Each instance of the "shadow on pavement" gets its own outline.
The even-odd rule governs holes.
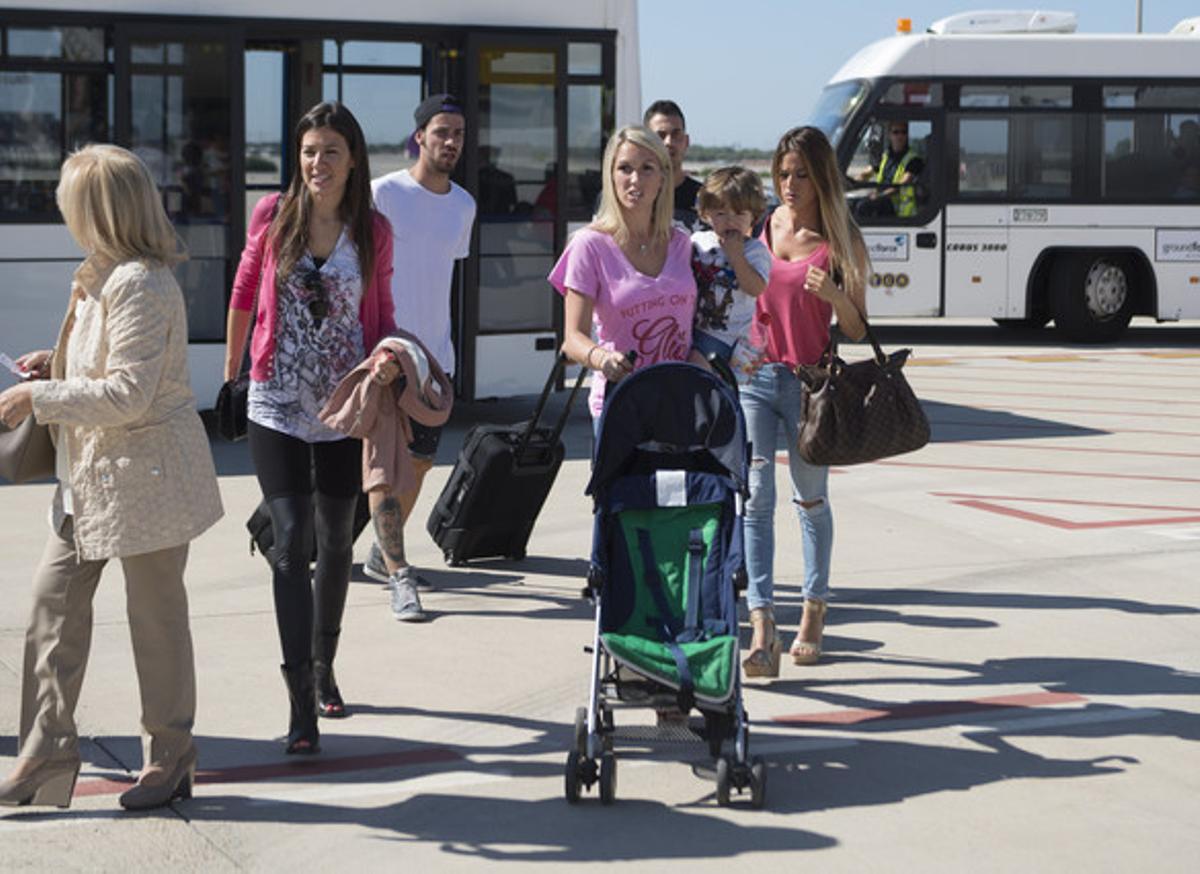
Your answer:
[[[965,405],[952,404],[936,401],[922,400],[921,404],[930,422],[932,443],[968,442],[982,440],[1027,439],[1058,437],[1082,437],[1108,434],[1108,431],[997,410],[981,409]]]

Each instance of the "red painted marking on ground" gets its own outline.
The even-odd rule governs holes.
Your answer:
[[[1099,521],[1095,522],[1076,522],[1030,511],[973,500],[955,500],[955,504],[1041,524],[1063,530],[1087,530],[1107,528],[1167,525],[1196,522],[1200,522],[1200,515]]]
[[[309,776],[457,761],[462,759],[461,754],[445,748],[425,748],[400,752],[332,758],[318,756],[309,758],[299,757],[282,763],[240,766],[221,769],[199,770],[196,777],[196,784],[223,784],[266,781],[274,779]],[[82,781],[76,786],[74,796],[87,796],[117,794],[129,788],[135,780],[131,777],[122,781],[104,778]]]
[[[1007,422],[977,422],[946,419],[930,419],[931,426],[948,426],[1011,431],[1012,430],[1045,431],[1052,430],[1061,432],[1062,424],[1056,423],[1041,424],[1037,423]],[[1117,429],[1105,427],[1104,434],[1134,434],[1177,437],[1200,437],[1200,432],[1185,432],[1154,429],[1141,429],[1124,427]]]
[[[934,492],[930,495],[939,497],[975,499],[997,501],[1016,501],[1032,503],[1049,503],[1063,505],[1081,506],[1112,507],[1124,509],[1175,510],[1185,512],[1200,512],[1200,507],[1186,507],[1175,505],[1157,505],[1134,503],[1088,501],[1089,500],[1047,498],[1005,495],[985,495],[968,493],[946,492]]]
[[[873,463],[881,465],[933,469],[960,470],[979,472],[992,472],[1010,474],[1033,474],[1041,476],[1054,476],[1128,480],[1153,482],[1200,483],[1200,478],[1192,477],[1179,477],[1080,471],[1069,471],[1049,469],[945,464],[882,460]]]
[[[1064,530],[1087,530],[1107,528],[1165,525],[1200,522],[1200,507],[1187,507],[1060,499],[978,495],[943,492],[934,492],[933,496],[951,498],[954,504],[1037,523]],[[999,504],[995,501],[1002,501],[1126,509],[1159,510],[1174,511],[1190,515],[1079,522]]]
[[[982,393],[989,398],[1007,397],[1024,398],[1048,398],[1061,400],[1064,395],[1060,392],[1026,392],[998,391],[990,389],[980,390],[978,380],[974,380],[974,388],[952,389],[937,387],[937,395],[965,395],[978,398]],[[1200,401],[1190,401],[1164,398],[1122,397],[1122,403],[1134,403],[1157,404],[1175,406],[1187,405],[1200,406]],[[1045,382],[1039,381],[1037,385],[1046,386]]]
[[[1161,419],[1177,419],[1200,420],[1200,415],[1178,414],[1155,412],[1132,412],[1124,410],[1090,410],[1066,408],[1031,406],[1022,405],[1015,409],[1010,405],[997,405],[971,404],[971,409],[990,410],[998,410],[1015,414],[1031,411],[1062,414],[1098,416],[1147,417]]]
[[[1156,457],[1189,458],[1200,458],[1200,453],[1147,450],[1133,450],[1055,445],[1025,444],[1010,443],[1005,441],[971,441],[955,444],[960,446],[977,447],[1060,452],[1104,454]]]
[[[774,717],[773,722],[791,725],[854,725],[889,720],[906,720],[951,715],[979,713],[1007,709],[1036,707],[1085,702],[1086,697],[1072,693],[1047,692],[1040,692],[962,700],[913,702],[893,705],[878,709],[850,709],[808,714],[799,714]]]

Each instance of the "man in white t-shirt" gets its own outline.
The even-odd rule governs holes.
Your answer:
[[[474,198],[450,179],[464,148],[465,120],[461,103],[450,94],[436,94],[424,99],[414,112],[416,128],[412,139],[419,150],[414,166],[372,180],[375,207],[391,221],[394,234],[394,269],[392,285],[396,324],[418,337],[448,375],[453,373],[455,364],[451,333],[451,286],[455,261],[467,257],[476,210]],[[429,587],[406,562],[402,529],[417,499],[425,475],[433,465],[442,429],[425,427],[413,421],[413,441],[410,446],[417,473],[417,484],[411,491],[400,495],[382,494],[371,499],[377,540],[363,569],[367,575],[390,584],[394,617],[402,621],[420,621],[425,619],[416,589]]]

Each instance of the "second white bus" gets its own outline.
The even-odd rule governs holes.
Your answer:
[[[976,33],[998,24],[965,16],[943,21],[932,33],[893,36],[862,49],[833,76],[814,110],[812,121],[828,133],[836,148],[874,264],[868,305],[880,316],[984,316],[1006,326],[1042,326],[1053,320],[1060,333],[1077,342],[1106,342],[1119,337],[1135,314],[1167,321],[1200,317],[1200,40],[1184,25],[1175,34],[1095,35],[1038,32]],[[908,146],[919,170],[905,196],[872,196],[898,175],[881,181],[877,166],[892,126],[908,127]]]

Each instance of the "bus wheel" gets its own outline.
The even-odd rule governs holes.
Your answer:
[[[1129,265],[1126,261],[1106,253],[1061,256],[1056,262],[1051,275],[1053,309],[1056,329],[1073,342],[1097,343],[1115,340],[1123,333],[1132,316],[1133,292]]]

